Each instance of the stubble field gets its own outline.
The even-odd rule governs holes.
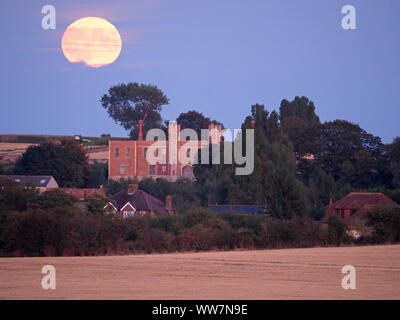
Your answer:
[[[95,257],[7,258],[0,259],[0,299],[400,299],[400,245],[381,246],[293,249],[248,251],[162,254]],[[344,290],[341,285],[342,277],[341,270],[344,265],[353,265],[356,269],[356,290]],[[41,270],[44,265],[53,265],[56,270],[56,290],[44,290],[41,285],[42,277]]]

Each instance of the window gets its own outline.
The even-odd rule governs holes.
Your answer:
[[[150,174],[151,175],[155,175],[155,165],[150,165],[149,175]]]
[[[159,153],[159,149],[157,148],[155,153],[155,157],[158,157]]]
[[[165,174],[166,170],[166,165],[163,165],[162,168],[162,170]]]
[[[190,157],[191,149],[190,148],[186,150],[186,157]]]
[[[147,148],[144,148],[144,157],[146,160],[147,152]]]
[[[132,217],[135,215],[135,211],[124,211],[123,214],[123,218],[127,218]]]
[[[123,163],[119,165],[119,174],[122,175],[126,175],[128,172],[128,165]]]
[[[126,149],[126,158],[130,158],[131,156],[131,149],[132,148],[128,147]]]
[[[115,158],[119,158],[120,154],[120,149],[121,148],[117,147],[115,149]]]

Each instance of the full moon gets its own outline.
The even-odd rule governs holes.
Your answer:
[[[113,63],[118,57],[121,51],[122,45],[121,37],[116,27],[104,19],[96,17],[86,17],[78,20],[69,25],[63,34],[61,46],[66,59],[72,63],[83,63],[89,67],[98,68]]]

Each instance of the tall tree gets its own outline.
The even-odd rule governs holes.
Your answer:
[[[301,184],[295,177],[295,161],[292,146],[286,136],[281,133],[277,121],[276,113],[269,114],[263,105],[253,105],[251,116],[247,117],[242,126],[242,130],[255,128],[255,157],[254,170],[252,174],[248,176],[240,176],[236,177],[242,191],[245,195],[241,200],[246,203],[266,205],[268,210],[273,216],[284,219],[305,213],[304,191]]]
[[[30,146],[22,156],[16,163],[13,172],[14,174],[27,175],[50,175],[54,177],[58,184],[62,187],[84,187],[90,176],[90,170],[86,153],[78,143],[71,139],[61,141],[60,145],[52,143],[46,143],[35,146]]]
[[[322,125],[322,130],[321,134],[322,140],[322,151],[318,156],[319,162],[324,170],[333,176],[336,181],[340,180],[344,183],[350,183],[352,186],[364,188],[374,186],[375,182],[379,180],[379,175],[378,166],[383,150],[383,145],[380,138],[369,134],[358,125],[344,120],[334,120],[336,121],[327,122]]]
[[[332,176],[325,173],[322,169],[318,168],[312,175],[309,182],[309,200],[311,216],[317,219],[321,219],[324,215],[324,211],[330,200],[333,199],[336,193],[336,185],[334,180]]]
[[[143,120],[144,135],[147,130],[155,128],[165,129],[163,125],[161,114],[162,106],[169,104],[169,100],[165,94],[160,89],[153,85],[148,85],[129,82],[128,84],[121,84],[114,86],[109,89],[108,94],[103,95],[101,99],[101,104],[107,111],[109,115],[115,122],[120,124],[127,130],[129,130],[129,134],[133,139],[137,139],[139,131],[139,120]]]
[[[318,116],[316,115],[314,103],[304,96],[302,97],[297,97],[291,102],[285,99],[281,101],[279,116],[284,134],[287,134],[293,145],[294,152],[298,153],[299,155],[310,154],[317,154],[320,150],[320,130],[321,124]]]
[[[203,113],[195,111],[196,110],[190,110],[190,111],[183,113],[181,113],[177,119],[177,121],[180,125],[182,130],[183,129],[188,128],[195,130],[199,138],[200,136],[201,138],[201,130],[204,129],[208,129],[209,125],[212,123],[217,124],[221,124],[221,123],[215,120],[211,120],[210,118],[203,115]]]
[[[393,176],[393,186],[397,188],[400,188],[400,137],[396,137],[392,143],[387,146],[388,154],[388,159],[390,166],[391,172]]]

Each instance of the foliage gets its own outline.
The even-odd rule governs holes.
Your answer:
[[[102,185],[104,186],[108,181],[108,164],[96,163],[88,165],[90,166],[90,175],[86,183],[86,187],[89,188],[98,188]]]
[[[393,142],[387,146],[388,156],[388,160],[392,175],[393,175],[393,186],[396,188],[400,188],[400,137],[396,137]]]
[[[314,103],[305,97],[295,97],[295,99],[290,102],[285,99],[281,102],[280,106],[279,119],[280,119],[283,132],[288,135],[289,138],[293,145],[293,151],[301,155],[310,154],[317,154],[320,152],[321,144],[320,136],[321,124],[318,117],[315,113],[315,108]]]
[[[52,143],[46,143],[35,146],[30,146],[22,156],[16,163],[14,169],[14,174],[25,175],[52,175],[60,187],[84,187],[89,178],[90,170],[86,154],[81,146],[73,140],[63,140],[60,145]]]
[[[162,106],[168,104],[169,100],[163,92],[154,85],[148,85],[129,82],[128,84],[120,84],[112,87],[108,90],[108,94],[103,95],[101,99],[101,104],[107,111],[109,115],[115,122],[120,124],[127,130],[129,130],[129,134],[132,138],[137,139],[139,130],[138,121],[143,120],[144,137],[147,130],[155,128],[163,128],[161,114]]]
[[[332,175],[336,181],[344,181],[353,185],[351,186],[364,188],[370,186],[380,184],[380,161],[383,161],[382,157],[383,145],[380,138],[369,134],[358,125],[344,120],[336,120],[331,122],[327,122],[322,125],[322,151],[318,158],[320,164],[323,170]]]
[[[56,189],[55,190],[47,191],[41,194],[37,197],[28,203],[28,208],[33,209],[39,208],[45,210],[53,208],[62,207],[72,207],[77,201],[77,199],[70,195],[60,190]]]
[[[374,237],[376,242],[380,243],[385,242],[396,242],[400,241],[400,207],[375,207],[366,213],[367,219],[367,225],[374,228],[375,232]]]
[[[26,188],[20,184],[8,179],[0,178],[0,212],[15,211],[25,211],[27,208],[29,203],[37,197],[38,193],[34,188]]]
[[[334,213],[329,216],[329,217],[327,221],[328,227],[328,232],[329,242],[338,246],[340,246],[345,236],[346,229],[346,225],[340,217],[340,216],[335,213]]]
[[[335,197],[336,191],[336,185],[334,180],[332,176],[326,173],[321,169],[317,169],[314,173],[310,179],[309,184],[309,189],[308,191],[310,208],[309,208],[311,216],[319,221],[323,217],[325,208],[329,201]]]
[[[180,114],[176,121],[180,124],[181,130],[187,128],[189,128],[195,130],[199,138],[201,137],[201,130],[204,129],[208,129],[209,125],[212,123],[216,124],[220,124],[219,122],[215,120],[211,120],[209,117],[205,117],[201,112],[198,112],[194,110],[190,110],[189,112],[183,113]]]
[[[115,180],[108,180],[104,187],[106,193],[110,195],[113,195],[125,189],[127,189],[129,184],[138,184],[138,182],[137,180],[129,179],[125,179],[121,178],[119,181]]]

